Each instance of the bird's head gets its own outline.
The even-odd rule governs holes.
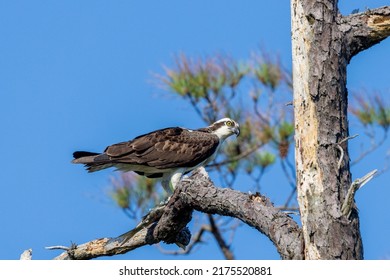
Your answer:
[[[238,123],[233,120],[229,118],[224,118],[217,121],[211,125],[209,127],[210,131],[215,134],[221,139],[223,140],[230,136],[234,134],[237,136],[240,134],[240,131]]]

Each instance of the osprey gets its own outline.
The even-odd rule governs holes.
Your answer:
[[[77,151],[73,153],[74,160],[71,162],[76,163],[84,164],[89,173],[112,167],[124,172],[131,171],[149,178],[162,178],[162,185],[168,193],[172,193],[178,183],[183,175],[201,166],[205,166],[214,159],[221,145],[226,138],[234,134],[238,136],[240,132],[239,125],[233,120],[228,118],[224,118],[207,127],[194,130],[178,127],[171,127],[158,130],[139,136],[130,141],[118,143],[107,147],[103,153],[94,153],[83,151]]]

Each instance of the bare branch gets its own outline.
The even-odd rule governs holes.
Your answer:
[[[116,238],[103,238],[91,241],[71,248],[55,259],[88,259],[125,253],[145,245],[155,244],[161,242],[181,244],[185,246],[190,243],[189,232],[185,225],[190,221],[193,209],[206,213],[235,217],[258,230],[268,236],[276,246],[283,259],[303,259],[301,230],[293,219],[272,205],[269,199],[259,194],[252,195],[229,189],[218,188],[213,185],[204,169],[200,168],[193,173],[189,179],[182,180],[167,204],[159,220],[139,229],[127,240],[123,242],[123,235]]]
[[[21,254],[20,259],[21,260],[31,260],[32,258],[32,249],[28,249],[26,250]]]
[[[358,53],[378,43],[389,36],[390,36],[390,6],[385,6],[377,9],[369,10],[363,13],[352,14],[352,15],[341,17],[339,21],[339,28],[345,35],[347,46],[347,50],[348,60]]]
[[[291,202],[295,195],[296,191],[296,180],[294,172],[295,172],[294,168],[288,160],[288,158],[286,158],[281,160],[281,164],[282,170],[287,180],[287,181],[291,188],[291,191],[289,195],[284,204],[284,208],[287,208]],[[287,166],[289,167],[290,173],[289,172],[287,169]]]
[[[383,145],[387,139],[387,133],[385,133],[380,141],[378,143],[374,138],[374,136],[370,136],[371,140],[371,146],[366,150],[361,153],[356,159],[351,162],[351,166],[355,165],[368,155],[370,154]]]
[[[45,249],[50,250],[63,250],[68,251],[66,250],[71,250],[71,247],[60,245],[57,245],[53,246],[46,246]]]
[[[252,147],[251,147],[239,154],[235,156],[222,161],[213,163],[208,165],[207,167],[211,167],[212,168],[217,167],[231,163],[242,159],[247,157],[258,150],[259,149],[266,144],[264,143],[260,142],[258,143]]]
[[[344,150],[341,145],[343,143],[349,140],[357,137],[358,135],[359,134],[355,134],[355,135],[347,137],[343,139],[337,143],[336,142],[336,146],[340,152],[339,160],[338,161],[337,172],[338,174],[341,167],[342,163],[344,159]]]
[[[210,224],[211,228],[211,232],[216,240],[222,252],[227,260],[231,260],[235,259],[233,254],[229,247],[224,240],[220,231],[214,220],[213,216],[209,214],[208,217]]]
[[[346,197],[342,205],[341,212],[342,210],[343,215],[345,215],[348,217],[350,216],[354,203],[354,199],[356,191],[359,189],[374,177],[377,172],[377,170],[375,169],[364,176],[353,181],[349,189]]]

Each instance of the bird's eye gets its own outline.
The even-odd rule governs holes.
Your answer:
[[[225,123],[228,127],[232,127],[233,126],[233,122],[231,121],[226,121],[226,123]]]

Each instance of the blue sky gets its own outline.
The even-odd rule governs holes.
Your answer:
[[[172,0],[162,1],[42,1],[16,1],[0,1],[0,119],[2,158],[0,165],[1,186],[0,191],[0,259],[17,259],[24,249],[33,248],[33,259],[49,259],[61,253],[44,250],[45,246],[86,242],[99,237],[116,236],[128,230],[133,224],[108,198],[110,170],[88,174],[79,166],[70,164],[72,152],[76,150],[100,151],[110,144],[130,139],[138,135],[158,128],[177,125],[194,128],[204,125],[186,103],[153,85],[153,73],[162,73],[162,65],[171,65],[175,53],[182,52],[191,55],[210,55],[220,51],[241,59],[247,59],[252,51],[261,46],[280,55],[283,64],[291,70],[290,5],[288,0],[276,1],[199,0],[195,1]],[[390,217],[386,213],[390,195],[389,172],[367,184],[357,195],[366,259],[390,258]],[[390,66],[390,40],[387,40],[354,58],[349,66],[348,83],[349,90],[367,89],[380,91],[387,100],[390,92],[388,64]],[[266,238],[246,225],[238,229],[233,246],[236,257],[240,259],[278,259],[278,254]],[[115,258],[120,259],[161,259],[172,258],[195,259],[219,259],[223,257],[212,240],[189,256],[176,257],[162,254],[151,245]],[[374,168],[380,168],[384,165],[383,157],[389,148],[388,141],[383,148],[352,169],[354,178],[362,176]],[[388,1],[339,1],[343,14],[357,8],[363,11],[366,6],[373,8],[385,5]],[[265,182],[276,184],[272,193],[278,193],[276,188],[285,182],[275,182],[272,170]],[[359,151],[359,146],[351,146],[351,153]],[[359,129],[352,128],[351,134],[358,133]]]

